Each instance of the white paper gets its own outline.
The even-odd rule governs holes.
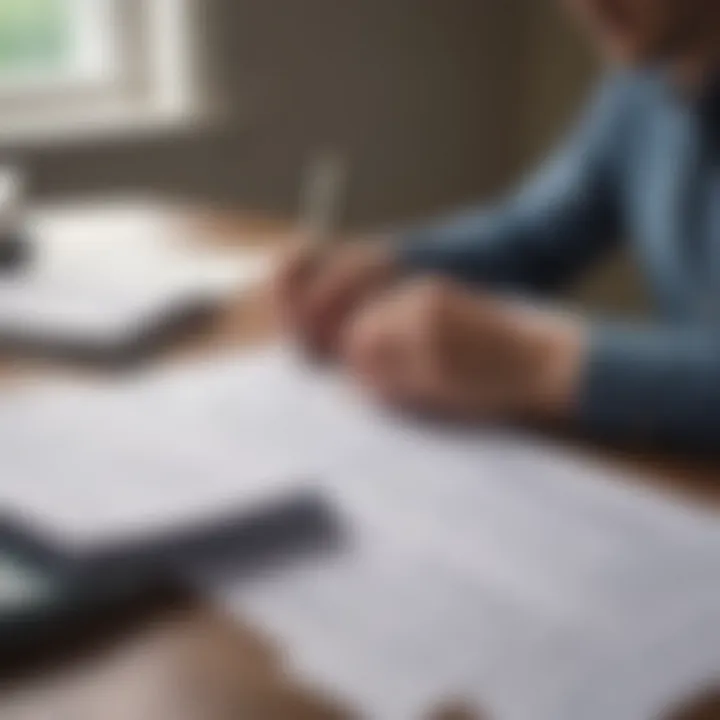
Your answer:
[[[182,287],[220,297],[243,291],[265,278],[271,267],[271,253],[265,249],[242,246],[219,249],[200,242],[191,222],[180,222],[175,215],[151,204],[118,202],[101,203],[80,209],[56,207],[46,211],[35,211],[28,217],[27,232],[34,246],[36,276],[43,279],[81,278],[97,289],[104,287],[141,290],[145,287]]]
[[[313,469],[277,452],[271,441],[242,443],[239,438],[251,438],[252,427],[224,423],[220,408],[196,409],[191,402],[183,402],[186,413],[163,396],[162,383],[155,378],[150,381],[131,381],[119,386],[99,384],[85,388],[67,384],[8,394],[0,405],[0,508],[17,516],[72,551],[85,551],[188,528],[217,519],[242,518],[245,513],[306,497],[316,486]]]
[[[220,250],[201,246],[166,215],[147,206],[101,205],[95,210],[37,213],[30,216],[27,231],[33,246],[33,262],[27,270],[0,276],[0,335],[8,338],[53,343],[59,342],[112,348],[135,340],[147,330],[151,330],[180,315],[250,289],[267,276],[271,266],[271,255],[266,251],[243,248]]]
[[[187,369],[147,373],[118,390],[43,391],[31,402],[9,399],[0,412],[0,449],[0,468],[3,502],[87,540],[112,527],[124,532],[140,520],[177,522],[177,504],[187,513],[244,498],[246,477],[311,477],[337,511],[348,536],[345,548],[249,582],[207,566],[187,568],[197,586],[283,644],[294,672],[354,703],[365,718],[396,720],[419,717],[446,698],[462,697],[486,709],[492,720],[650,720],[659,708],[709,682],[720,682],[720,525],[717,517],[643,490],[610,470],[530,437],[488,430],[433,427],[372,407],[342,378],[303,367],[289,352],[273,350],[209,362]],[[31,448],[39,431],[51,436],[42,459],[22,451],[22,437]],[[130,446],[141,474],[133,475],[121,462]],[[64,464],[77,470],[72,484],[56,473]],[[97,474],[115,456],[110,472]],[[237,467],[251,471],[238,478]]]
[[[367,718],[419,718],[446,698],[463,697],[486,709],[494,720],[650,719],[669,702],[708,682],[720,682],[720,526],[716,516],[681,506],[589,461],[531,438],[494,432],[432,428],[373,409],[341,380],[306,374],[277,357],[256,370],[257,385],[266,389],[264,405],[256,409],[247,377],[213,378],[235,423],[255,421],[257,435],[268,434],[288,453],[322,469],[319,476],[349,528],[351,544],[343,553],[249,585],[201,569],[196,580],[203,587],[215,587],[219,599],[283,643],[296,670],[312,681],[353,701]]]

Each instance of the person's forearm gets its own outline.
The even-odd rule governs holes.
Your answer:
[[[492,208],[474,210],[404,233],[399,242],[399,261],[409,270],[434,272],[467,282],[543,294],[555,292],[573,280],[597,259],[616,245],[619,238],[614,209],[597,179],[573,180],[573,167],[566,171],[561,160],[558,169],[541,176],[535,183],[505,204]],[[557,180],[564,170],[568,179]]]
[[[517,250],[517,241],[512,232],[508,218],[500,211],[481,209],[467,212],[452,218],[409,231],[400,236],[397,244],[400,265],[411,271],[439,273],[466,282],[500,285],[520,284],[527,271],[523,272],[517,265],[523,261]]]
[[[400,262],[408,270],[435,272],[473,283],[496,285],[543,294],[556,291],[573,280],[603,254],[615,246],[622,233],[622,220],[618,195],[618,154],[623,136],[625,101],[622,81],[611,79],[601,90],[577,130],[556,154],[505,203],[482,210],[475,210],[407,233],[400,241]]]

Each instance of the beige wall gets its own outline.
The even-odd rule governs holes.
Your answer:
[[[224,102],[231,110],[223,121],[187,136],[75,145],[21,155],[29,164],[37,193],[43,196],[104,190],[146,188],[218,202],[291,212],[295,202],[302,163],[315,148],[331,143],[345,150],[354,165],[349,215],[352,222],[373,222],[421,212],[485,192],[498,172],[504,151],[496,139],[505,109],[496,99],[512,47],[496,32],[505,15],[502,2],[473,0],[202,0],[203,36],[214,64],[213,83],[222,89]]]
[[[301,166],[313,149],[329,143],[344,149],[353,164],[353,178],[347,215],[352,224],[382,222],[426,213],[484,195],[504,185],[537,149],[575,100],[578,80],[563,77],[564,70],[577,64],[556,59],[569,53],[549,9],[556,0],[199,0],[202,14],[200,31],[215,66],[210,81],[221,90],[230,112],[223,122],[185,136],[66,146],[20,156],[29,164],[36,192],[43,197],[110,190],[140,189],[289,213],[294,208]]]
[[[528,32],[528,52],[527,73],[523,88],[525,111],[517,148],[521,161],[533,161],[545,154],[548,148],[558,141],[558,136],[573,122],[579,107],[584,103],[598,72],[597,63],[589,45],[562,11],[559,0],[538,0],[534,2],[520,3],[527,14]]]

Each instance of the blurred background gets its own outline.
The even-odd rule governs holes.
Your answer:
[[[593,58],[553,0],[234,0],[0,0],[0,157],[25,169],[32,198],[42,201],[123,193],[148,192],[197,204],[255,210],[277,216],[294,214],[303,167],[318,148],[332,146],[348,159],[351,175],[346,221],[353,228],[406,221],[491,196],[505,189],[540,158],[573,118],[598,72]],[[639,290],[627,264],[615,262],[583,288],[583,297],[624,309],[637,304]]]
[[[24,350],[33,331],[60,355],[80,337],[123,362],[144,347],[144,321],[169,306],[186,312],[183,302],[228,306],[226,315],[191,331],[186,350],[199,352],[256,340],[254,327],[268,322],[233,300],[269,271],[263,242],[286,232],[297,213],[307,166],[329,149],[343,158],[350,176],[343,222],[350,231],[399,225],[499,196],[543,159],[575,118],[602,69],[562,12],[559,0],[0,0],[0,241],[20,235],[26,205],[41,209],[27,236],[45,251],[30,272],[0,279],[0,381],[23,366],[6,360],[3,330]],[[615,312],[642,312],[645,293],[630,258],[619,254],[575,288],[576,301]],[[209,242],[191,252],[187,243],[215,233],[185,218],[165,218],[152,200],[213,215],[236,210],[253,214],[228,230],[233,248]],[[134,425],[145,442],[162,423],[149,414]],[[140,205],[110,209],[93,214],[109,198],[141,198]],[[76,203],[90,205],[79,218],[62,210]],[[60,421],[85,417],[81,403]],[[226,251],[239,249],[244,238],[250,247],[228,258]],[[41,214],[44,206],[61,209],[49,218]],[[15,483],[22,502],[27,484]],[[16,204],[18,185],[28,195]]]

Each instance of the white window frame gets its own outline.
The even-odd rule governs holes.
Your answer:
[[[110,134],[121,136],[143,131],[179,127],[197,119],[203,107],[198,91],[199,54],[196,39],[192,37],[193,19],[198,0],[77,0],[89,22],[79,30],[87,33],[90,41],[81,43],[87,54],[65,73],[20,77],[12,82],[0,82],[0,144],[7,143],[80,140]]]

